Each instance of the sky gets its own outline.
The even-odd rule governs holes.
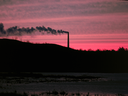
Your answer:
[[[116,50],[120,47],[128,48],[128,1],[118,0],[0,0],[0,23],[3,23],[5,32],[7,34],[2,34],[4,33],[0,32],[0,38],[12,38],[12,39],[16,38],[19,40],[25,41],[29,41],[35,43],[52,43],[61,45],[66,47],[67,45],[67,34],[65,34],[65,32],[69,32],[70,40],[70,48],[87,50],[90,49],[95,50],[99,49],[101,50],[105,49],[110,50],[112,49]],[[40,28],[47,28],[45,29],[51,28],[52,30],[48,29],[46,33],[44,30],[38,30],[40,25]],[[53,34],[53,32],[55,32],[58,34]],[[61,31],[61,34],[57,33]],[[9,30],[13,30],[13,32],[11,31]],[[16,28],[15,30],[13,29]]]

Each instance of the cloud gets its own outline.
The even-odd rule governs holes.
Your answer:
[[[0,23],[0,36],[18,36],[27,35],[31,35],[35,33],[35,32],[42,33],[42,35],[45,33],[50,34],[48,33],[54,34],[69,33],[68,31],[56,30],[49,27],[47,28],[43,27],[45,26],[40,27],[42,26],[38,26],[35,28],[31,27],[30,29],[29,27],[25,28],[24,27],[20,28],[17,26],[11,27],[6,30],[4,30],[4,26],[3,23]]]

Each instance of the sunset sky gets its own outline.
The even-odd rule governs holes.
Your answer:
[[[31,27],[35,28],[38,26],[45,26],[45,29],[49,27],[53,29],[58,30],[68,31],[70,34],[70,47],[76,49],[81,49],[86,50],[90,49],[94,50],[101,49],[101,50],[106,49],[110,50],[113,49],[117,50],[120,47],[128,48],[128,1],[118,0],[0,0],[0,23],[3,23],[4,27],[5,31],[6,30],[11,27],[18,26],[18,28],[27,28],[27,27],[31,28]],[[32,34],[24,34],[21,36],[18,34],[11,33],[9,36],[7,31],[5,36],[0,31],[0,37],[14,38],[16,37],[20,40],[25,41],[27,40],[34,43],[53,43],[58,44],[63,46],[67,46],[67,34],[63,33],[64,34],[46,34],[48,33],[42,34],[41,32],[37,31]]]

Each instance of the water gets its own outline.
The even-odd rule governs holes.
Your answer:
[[[46,75],[50,74],[57,75],[67,75],[78,76],[85,75],[94,76],[98,76],[102,77],[102,78],[96,81],[82,82],[46,82],[40,83],[42,82],[34,83],[21,83],[17,84],[15,83],[9,84],[8,82],[8,85],[3,83],[2,86],[6,87],[4,89],[0,88],[0,91],[12,91],[17,90],[17,92],[29,92],[29,94],[36,93],[46,92],[55,90],[59,92],[61,91],[65,91],[69,93],[74,93],[78,92],[81,93],[85,93],[85,94],[89,92],[91,94],[123,94],[128,95],[128,73],[41,73]],[[29,78],[31,82],[34,79]]]

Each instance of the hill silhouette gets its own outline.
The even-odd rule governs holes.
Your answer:
[[[27,71],[54,72],[110,72],[108,73],[112,72],[116,73],[128,72],[127,67],[128,69],[128,51],[126,51],[122,48],[119,49],[119,51],[108,51],[110,50],[104,51],[98,51],[100,50],[94,51],[87,51],[77,50],[54,44],[35,44],[27,42],[17,41],[19,40],[5,39],[0,39],[0,53],[1,57],[0,62],[0,70],[3,71]]]

